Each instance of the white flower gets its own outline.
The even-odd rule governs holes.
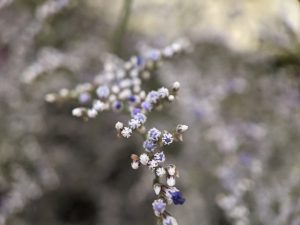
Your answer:
[[[149,156],[145,153],[144,153],[140,155],[140,160],[141,164],[146,165],[147,165],[147,164],[149,161]]]
[[[139,168],[139,162],[138,161],[134,161],[131,163],[131,167],[136,170],[137,169]]]
[[[95,100],[93,103],[93,108],[96,110],[100,112],[105,110],[105,103],[103,103],[103,102],[99,100]]]
[[[165,216],[167,217],[163,218],[163,225],[178,225],[178,224],[175,218],[171,216]]]
[[[88,109],[87,114],[89,118],[95,118],[97,116],[98,112],[97,113],[96,109],[92,108],[93,109]]]
[[[141,122],[139,120],[135,119],[131,119],[128,123],[129,127],[134,130],[135,129],[139,128],[141,126]]]
[[[72,115],[77,117],[81,117],[83,115],[84,109],[85,108],[74,108],[72,111]]]
[[[172,187],[173,186],[174,186],[176,182],[174,176],[171,176],[167,178],[167,185]]]
[[[170,176],[174,176],[176,172],[176,166],[171,164],[172,165],[168,165],[167,167],[167,171]]]
[[[149,169],[153,170],[154,169],[158,166],[158,162],[155,160],[150,160],[148,163],[148,165]]]
[[[167,88],[163,87],[162,86],[159,90],[158,88],[158,93],[160,97],[161,98],[165,98],[169,96],[169,90]]]
[[[164,168],[162,167],[160,167],[156,169],[156,172],[157,176],[161,177],[162,176],[166,174],[166,172]]]
[[[129,128],[127,127],[123,127],[125,128],[121,131],[122,136],[126,138],[129,138],[131,136],[132,132],[133,131]]]
[[[121,131],[119,130],[123,129],[124,126],[122,122],[117,122],[115,126],[116,130]]]

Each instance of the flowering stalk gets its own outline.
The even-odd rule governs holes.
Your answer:
[[[117,122],[115,125],[118,137],[130,138],[134,132],[140,133],[144,137],[143,148],[145,152],[139,155],[131,154],[131,167],[136,170],[141,166],[145,166],[154,173],[153,189],[158,198],[152,204],[154,213],[158,218],[158,222],[164,225],[177,225],[177,220],[166,211],[166,206],[171,204],[180,205],[185,202],[181,192],[175,187],[176,177],[180,176],[174,164],[165,164],[166,158],[164,151],[164,147],[170,145],[174,142],[183,140],[183,134],[188,128],[188,126],[179,124],[173,131],[161,131],[156,128],[147,129],[145,125],[148,115],[155,110],[162,108],[163,104],[174,101],[180,88],[180,82],[175,82],[170,89],[163,87],[146,93],[141,87],[142,81],[148,79],[153,71],[160,65],[163,60],[167,60],[178,54],[183,52],[187,49],[188,45],[186,41],[179,41],[161,50],[152,50],[141,56],[135,56],[126,62],[115,62],[115,64],[107,64],[103,73],[95,78],[93,83],[88,83],[79,85],[73,90],[62,89],[58,94],[48,94],[45,101],[52,102],[78,101],[82,106],[74,108],[72,111],[73,116],[88,120],[97,117],[101,112],[109,110],[116,111],[125,111],[130,113],[131,117],[125,126],[123,122]]]
[[[167,101],[174,100],[174,96],[176,96],[179,89],[180,83],[175,82],[171,90],[163,87],[155,91],[149,92],[144,100],[139,104],[132,108],[131,113],[132,118],[129,121],[127,126],[120,122],[117,122],[115,127],[119,137],[129,138],[135,130],[142,134],[147,133],[144,137],[143,148],[145,152],[139,155],[133,154],[131,156],[131,165],[133,169],[137,169],[141,166],[145,166],[154,173],[153,189],[158,198],[152,203],[154,214],[158,217],[158,221],[164,225],[176,225],[177,223],[176,219],[169,214],[166,210],[166,206],[171,204],[180,205],[184,204],[185,201],[180,190],[175,187],[176,181],[176,177],[179,177],[179,173],[174,164],[165,164],[166,158],[164,151],[164,147],[170,145],[175,141],[182,141],[182,135],[189,127],[185,125],[178,125],[174,131],[161,131],[156,128],[146,129],[145,125],[147,118],[147,114],[161,105],[162,102]]]

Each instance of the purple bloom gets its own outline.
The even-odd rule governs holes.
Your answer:
[[[156,91],[152,91],[150,92],[149,92],[146,98],[147,102],[148,100],[149,102],[154,104],[157,103],[158,99],[159,101],[160,96],[158,92]]]
[[[156,153],[154,156],[154,160],[156,160],[158,162],[164,162],[165,160],[165,156],[163,152],[158,152],[160,153]]]
[[[155,61],[159,60],[161,56],[161,54],[159,50],[153,49],[154,50],[150,50],[147,54],[148,58]]]
[[[99,86],[96,90],[96,92],[99,98],[107,98],[109,96],[110,92],[109,88],[106,86]]]
[[[118,110],[122,109],[123,104],[121,104],[123,103],[119,101],[115,101],[113,104],[113,108],[116,110]]]
[[[83,104],[89,102],[91,100],[91,96],[88,92],[84,92],[80,94],[79,97],[79,102]]]
[[[142,66],[144,63],[144,61],[142,57],[141,56],[137,56],[136,61],[137,66]]]
[[[176,205],[180,204],[180,205],[184,204],[185,200],[185,198],[183,198],[182,193],[180,191],[170,192],[172,191],[168,192],[171,194],[171,198],[174,204]]]
[[[158,129],[154,128],[150,129],[148,132],[148,136],[149,140],[153,141],[154,142],[158,141],[161,135],[161,133]]]
[[[153,151],[154,150],[156,146],[155,145],[152,141],[148,140],[146,140],[145,142],[144,140],[143,146],[146,151]]]
[[[155,200],[152,204],[154,212],[156,216],[160,216],[165,210],[166,208],[166,204],[162,199],[159,199]]]
[[[141,112],[141,109],[137,108],[134,108],[132,111],[132,116],[133,116]]]
[[[173,135],[170,133],[166,132],[163,134],[162,141],[164,145],[170,145],[173,141]]]
[[[133,95],[132,94],[129,98],[129,101],[133,103],[136,101],[136,97]]]
[[[143,113],[137,113],[136,116],[135,114],[133,118],[137,120],[142,124],[144,124],[146,122],[147,118]]]
[[[151,103],[147,101],[144,101],[144,103],[143,101],[141,105],[143,109],[147,111],[151,111],[153,107]]]

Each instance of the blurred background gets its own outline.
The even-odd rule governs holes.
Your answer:
[[[168,154],[168,161],[177,163],[181,175],[178,186],[183,192],[187,200],[183,206],[173,206],[171,210],[179,224],[200,225],[300,225],[300,6],[297,0],[168,0],[84,0],[0,0],[0,224],[17,225],[139,225],[152,225],[156,223],[151,204],[155,196],[151,187],[152,174],[146,170],[133,171],[130,167],[130,153],[142,152],[140,139],[121,140],[116,138],[114,127],[115,121],[126,120],[127,115],[106,113],[92,121],[84,122],[71,116],[71,106],[67,104],[46,104],[44,98],[47,93],[56,92],[63,88],[71,88],[81,82],[91,81],[102,69],[108,58],[115,57],[126,59],[149,46],[158,48],[163,47],[180,37],[188,37],[193,47],[189,53],[163,65],[153,80],[149,81],[149,87],[168,86],[178,79],[182,86],[178,101],[151,117],[149,123],[161,129],[173,129],[179,122],[190,126],[183,143],[177,144]]]

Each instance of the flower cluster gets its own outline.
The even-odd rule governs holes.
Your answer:
[[[181,192],[175,187],[176,179],[179,175],[175,165],[171,164],[163,165],[166,160],[166,156],[163,150],[164,147],[170,145],[175,141],[183,141],[183,133],[188,130],[188,126],[186,125],[179,124],[173,132],[166,131],[162,131],[154,127],[146,130],[145,124],[147,120],[147,114],[148,114],[159,107],[161,107],[164,102],[172,102],[175,98],[180,87],[180,82],[175,82],[170,89],[163,87],[160,88],[156,91],[150,91],[140,102],[135,104],[134,107],[130,108],[131,118],[128,122],[128,126],[124,126],[123,122],[117,122],[115,126],[118,136],[128,138],[136,131],[144,135],[143,149],[146,151],[140,155],[132,154],[131,157],[131,167],[136,170],[141,166],[145,166],[154,173],[155,178],[153,187],[155,194],[159,197],[152,203],[154,213],[164,225],[176,225],[177,223],[175,218],[170,216],[165,207],[170,204],[180,205],[185,202]]]
[[[131,167],[136,170],[142,165],[148,167],[154,174],[154,191],[158,198],[152,203],[154,213],[163,225],[177,225],[176,219],[169,214],[166,210],[166,206],[171,204],[182,205],[185,201],[180,191],[175,186],[176,182],[176,178],[179,174],[174,164],[168,164],[164,165],[166,158],[163,148],[170,145],[175,141],[182,141],[184,132],[188,129],[188,126],[179,124],[174,131],[170,132],[166,130],[162,131],[156,128],[147,129],[145,125],[148,114],[155,110],[161,109],[163,105],[174,101],[180,88],[180,83],[175,81],[170,88],[163,87],[146,93],[141,86],[143,80],[148,79],[152,71],[156,69],[160,64],[162,60],[168,59],[182,52],[188,47],[187,42],[183,41],[179,41],[161,50],[152,50],[141,56],[135,56],[126,62],[116,62],[113,64],[105,65],[103,73],[95,78],[94,82],[79,85],[73,90],[62,89],[58,94],[48,94],[45,101],[52,102],[61,102],[75,100],[79,102],[82,106],[74,108],[72,111],[73,116],[82,118],[86,120],[97,117],[101,112],[109,110],[115,111],[119,111],[123,110],[130,113],[130,118],[126,124],[119,122],[115,123],[115,128],[119,137],[130,138],[134,132],[138,132],[144,136],[143,148],[145,152],[139,155],[131,154]]]
[[[153,172],[155,177],[153,187],[155,193],[158,197],[152,204],[154,213],[164,225],[176,225],[177,223],[175,218],[171,216],[166,210],[166,206],[171,204],[180,205],[184,204],[185,200],[180,190],[175,187],[176,182],[175,178],[179,176],[178,170],[174,164],[170,164],[164,165],[166,158],[163,148],[165,145],[169,145],[175,141],[182,141],[182,135],[189,127],[185,125],[178,125],[174,132],[170,132],[166,131],[162,132],[156,128],[152,128],[147,131],[146,138],[144,142],[143,147],[146,152],[139,155],[133,154],[131,156],[131,164],[132,168],[136,170],[142,165],[148,167],[149,170]],[[119,122],[116,125],[116,129],[119,134],[121,133],[123,137],[127,138],[127,135],[124,135],[124,130],[126,133],[129,127],[123,127],[123,123]]]
[[[164,87],[146,94],[141,85],[142,85],[143,81],[149,79],[151,74],[159,67],[162,61],[167,60],[181,53],[184,53],[189,46],[187,40],[180,40],[160,50],[156,49],[150,50],[143,55],[131,57],[128,61],[124,62],[120,60],[116,60],[112,62],[108,62],[104,67],[104,71],[97,75],[92,83],[79,84],[74,90],[62,89],[57,93],[51,93],[45,96],[45,101],[52,103],[56,102],[75,101],[83,107],[77,107],[72,111],[73,116],[80,117],[87,120],[88,119],[95,118],[100,112],[108,110],[119,111],[126,109],[133,110],[136,105],[140,105],[142,110],[148,112],[152,111],[155,108],[164,100],[172,101],[176,98],[174,95],[180,86],[178,82],[174,84],[172,91]],[[135,121],[130,121],[135,130],[140,125]]]

